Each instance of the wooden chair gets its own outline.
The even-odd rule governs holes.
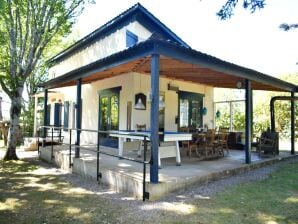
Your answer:
[[[195,151],[197,156],[198,154],[198,144],[197,140],[198,141],[197,137],[195,133],[193,133],[193,137],[192,140],[188,141],[182,141],[182,148],[186,148],[186,153],[189,157],[190,159],[191,157],[192,151]],[[190,131],[190,129],[185,127],[183,127],[178,130],[181,132],[185,132],[189,133]]]
[[[261,153],[263,150],[264,154],[271,153],[272,153],[274,157],[277,153],[278,155],[278,132],[266,131],[267,132],[263,132],[260,137],[257,137],[257,151],[259,152],[259,156],[261,156]]]
[[[146,124],[136,124],[136,130],[139,131],[146,131]]]
[[[206,159],[214,157],[216,144],[215,139],[215,130],[213,129],[208,129],[207,133],[206,134],[205,140],[200,144],[202,144],[202,148],[204,156]]]
[[[224,151],[225,149],[228,155],[229,153],[229,149],[228,142],[229,134],[228,130],[230,129],[225,128],[223,129],[218,129],[220,130],[218,134],[219,138],[218,137],[219,148],[220,146],[220,151],[222,154],[223,157],[224,155]]]

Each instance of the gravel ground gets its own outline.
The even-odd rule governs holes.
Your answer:
[[[152,217],[159,217],[165,213],[163,212],[172,206],[176,206],[180,204],[190,204],[197,199],[211,199],[215,197],[217,192],[221,192],[225,189],[232,186],[249,182],[261,180],[267,178],[269,174],[275,170],[280,166],[284,164],[298,161],[298,156],[293,159],[284,161],[268,166],[225,178],[202,185],[196,185],[187,189],[172,193],[165,197],[157,201],[144,203],[140,200],[136,200],[124,194],[114,192],[106,186],[98,185],[96,181],[85,179],[77,175],[68,173],[58,168],[54,168],[48,164],[37,160],[36,163],[40,164],[48,175],[59,175],[62,179],[76,187],[80,187],[92,192],[95,194],[119,205],[123,208],[124,214],[123,219],[122,217],[121,222],[125,223],[132,220],[129,218],[133,217],[137,220],[142,220],[145,222],[152,222]]]

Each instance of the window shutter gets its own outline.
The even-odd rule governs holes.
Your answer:
[[[55,127],[59,127],[61,124],[61,104],[59,103],[55,103],[54,106],[54,125]]]
[[[43,125],[48,126],[50,125],[51,116],[50,118],[51,114],[51,104],[48,104],[47,107],[47,113],[46,117],[47,115],[46,124]]]
[[[63,123],[64,131],[68,131],[67,130],[69,126],[69,103],[70,102],[66,101],[64,103],[64,119]]]

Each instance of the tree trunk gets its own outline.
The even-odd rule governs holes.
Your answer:
[[[16,148],[17,144],[18,136],[20,132],[20,127],[19,123],[20,119],[22,104],[22,98],[23,86],[19,87],[18,87],[14,93],[13,97],[11,97],[10,119],[10,125],[8,137],[8,145],[6,153],[4,160],[18,160],[18,158],[16,154]]]

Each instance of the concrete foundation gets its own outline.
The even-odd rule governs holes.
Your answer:
[[[253,169],[268,165],[282,160],[294,158],[289,152],[280,153],[278,157],[259,158],[256,152],[252,157],[252,164],[247,165],[244,160],[245,156],[243,151],[231,150],[229,156],[215,160],[209,161],[200,161],[200,159],[195,157],[190,159],[186,156],[182,156],[182,166],[177,166],[174,158],[163,159],[163,167],[159,171],[159,175],[160,183],[152,185],[149,181],[149,165],[147,165],[146,190],[150,195],[150,200],[155,200],[169,193],[180,189],[184,189],[194,184],[205,183],[228,176],[233,175]],[[136,198],[142,199],[143,193],[143,165],[135,162],[100,154],[99,163],[99,171],[101,175],[99,181],[102,184],[108,185],[118,192],[124,192]],[[97,176],[96,168],[97,166],[96,153],[88,150],[81,150],[81,158],[73,158],[74,153],[72,150],[72,158],[73,166],[69,169],[69,150],[62,146],[54,146],[53,155],[51,159],[51,147],[40,148],[40,158],[64,169],[90,179],[96,180]],[[137,152],[130,153],[137,155]],[[111,151],[114,149],[106,149]]]

